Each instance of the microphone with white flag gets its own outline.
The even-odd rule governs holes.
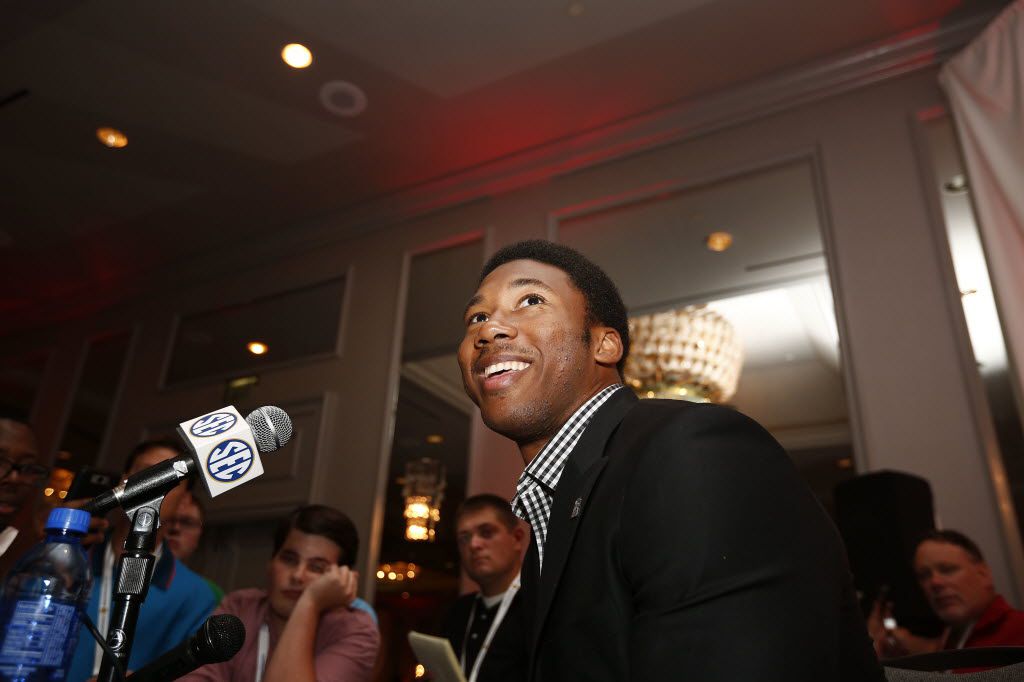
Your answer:
[[[244,420],[233,406],[226,407],[181,423],[177,433],[188,446],[189,453],[157,464],[131,476],[120,485],[92,499],[82,509],[95,515],[103,514],[117,507],[130,510],[163,496],[181,482],[199,474],[213,497],[246,483],[263,474],[264,469],[259,454],[275,451],[288,442],[292,434],[292,422],[288,415],[278,407],[266,406],[254,410]]]

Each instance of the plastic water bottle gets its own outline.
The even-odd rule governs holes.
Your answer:
[[[89,526],[90,514],[79,509],[57,508],[51,511],[46,524],[46,539],[27,553],[13,566],[5,583],[0,604],[0,680],[7,682],[60,682],[64,680],[77,642],[80,623],[79,615],[89,599],[92,580],[90,566],[80,543]]]

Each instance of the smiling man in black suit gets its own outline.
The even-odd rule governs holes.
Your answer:
[[[517,442],[525,464],[512,509],[533,526],[533,537],[523,569],[529,679],[547,682],[570,680],[883,680],[855,600],[840,537],[778,444],[756,423],[727,407],[658,400],[639,401],[622,383],[621,370],[630,345],[626,310],[614,284],[603,271],[575,251],[549,242],[533,241],[506,246],[491,258],[465,311],[465,335],[458,353],[465,387],[489,428]]]

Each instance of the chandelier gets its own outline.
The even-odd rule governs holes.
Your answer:
[[[716,312],[701,304],[675,310],[629,318],[631,351],[623,369],[627,383],[642,397],[683,399],[698,402],[726,402],[735,394],[742,363],[742,346],[730,323]]]
[[[403,482],[403,495],[405,499],[406,539],[412,541],[434,541],[435,525],[440,519],[440,508],[446,485],[444,468],[440,461],[428,457],[407,462]]]

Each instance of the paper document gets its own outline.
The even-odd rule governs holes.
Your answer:
[[[408,636],[409,642],[418,660],[429,672],[434,682],[467,682],[458,661],[449,641],[445,638],[433,636],[411,631]]]

